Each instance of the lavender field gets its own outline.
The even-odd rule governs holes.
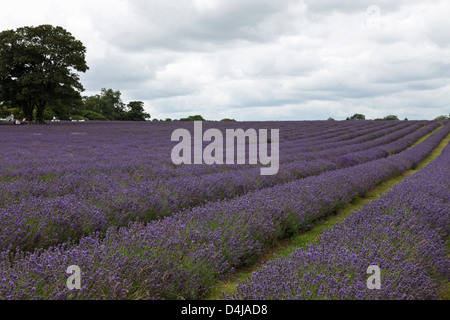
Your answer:
[[[282,122],[203,122],[203,129],[279,129],[279,172],[274,175],[260,175],[260,164],[174,165],[170,154],[176,142],[171,141],[171,133],[178,128],[193,129],[193,122],[90,122],[81,123],[65,122],[40,126],[0,126],[0,300],[58,299],[149,299],[203,299],[217,283],[254,262],[277,243],[309,228],[313,222],[324,219],[381,183],[414,168],[431,154],[450,134],[450,121],[324,121]],[[237,292],[225,299],[437,299],[450,279],[450,260],[446,241],[450,232],[450,150],[448,145],[439,157],[415,175],[407,178],[386,194],[348,217],[343,223],[323,234],[319,243],[295,250],[290,257],[273,261],[238,286]],[[382,290],[370,290],[366,287],[367,267],[376,264],[382,269]],[[81,271],[81,289],[67,288],[67,267],[77,265]]]

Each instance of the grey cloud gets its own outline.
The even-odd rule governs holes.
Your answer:
[[[106,37],[118,47],[129,51],[159,48],[177,51],[203,51],[214,50],[218,47],[236,46],[243,42],[252,42],[261,43],[272,40],[284,32],[284,28],[292,27],[280,18],[275,18],[276,24],[269,24],[274,21],[274,16],[288,13],[290,0],[270,1],[253,0],[243,1],[209,1],[213,4],[218,2],[218,7],[203,11],[199,10],[189,1],[172,2],[157,0],[149,1],[134,0],[127,2],[130,8],[124,19],[131,23],[119,22],[115,33],[110,32],[110,27],[106,24],[102,27]],[[265,26],[266,22],[271,28],[269,29]]]
[[[334,12],[349,13],[360,13],[365,12],[371,6],[376,6],[380,8],[382,12],[394,11],[401,7],[402,5],[407,4],[411,4],[419,0],[413,1],[399,0],[395,1],[387,0],[379,0],[375,1],[371,0],[343,0],[339,1],[329,0],[302,0],[307,5],[309,13],[322,14],[329,14]]]
[[[146,110],[157,118],[186,116],[195,112],[211,119],[230,117],[247,120],[336,118],[345,117],[360,111],[373,118],[393,113],[408,118],[432,118],[445,112],[450,96],[450,28],[447,16],[449,5],[445,0],[371,1],[367,0],[280,0],[194,0],[190,1],[144,0],[107,0],[71,2],[70,6],[51,6],[52,1],[42,0],[42,6],[30,1],[4,3],[8,7],[0,12],[0,22],[5,28],[44,22],[65,26],[87,45],[89,71],[80,77],[88,93],[97,93],[103,87],[121,91],[124,100],[144,100]],[[380,6],[383,25],[380,30],[368,30],[366,23],[366,9],[373,4]],[[14,19],[4,13],[20,10],[24,13]]]

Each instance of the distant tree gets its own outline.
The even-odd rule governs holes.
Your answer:
[[[81,115],[89,118],[88,113],[92,116],[94,114],[101,115],[101,118],[105,120],[127,120],[127,113],[126,106],[121,99],[121,92],[118,90],[108,89],[102,88],[100,93],[92,96],[86,97],[83,98],[84,105],[78,110],[82,110]]]
[[[146,113],[144,109],[144,103],[141,101],[131,101],[127,106],[129,110],[125,115],[125,119],[129,121],[145,121],[150,118],[150,114]]]
[[[54,117],[61,119],[69,119],[72,115],[79,114],[81,115],[84,109],[83,100],[78,100],[71,103],[54,102],[48,105],[44,112],[44,119],[48,120]]]
[[[84,89],[79,80],[78,72],[84,72],[88,70],[85,59],[86,48],[67,31],[61,27],[54,27],[50,25],[42,25],[35,27],[22,27],[15,30],[5,30],[0,33],[0,103],[20,107],[27,120],[32,122],[35,109],[38,122],[43,124],[45,108],[49,105],[57,105],[70,103],[81,100],[81,93]]]
[[[0,118],[6,118],[11,115],[14,115],[14,118],[17,119],[22,119],[24,116],[22,109],[18,107],[13,107],[15,108],[5,105],[1,106],[0,107]]]
[[[98,120],[103,121],[110,120],[106,118],[106,117],[99,113],[92,110],[86,110],[83,114],[83,116],[81,116],[90,120]]]
[[[73,115],[75,116],[72,116],[72,120],[78,120],[76,121],[81,120],[89,120],[88,118],[77,115]]]
[[[167,118],[163,121],[168,122],[172,122],[172,119],[171,118]]]
[[[450,120],[450,113],[449,116],[443,115],[437,117],[433,120]]]
[[[354,114],[351,118],[350,116],[350,120],[365,120],[365,115],[356,113],[357,114]]]
[[[237,121],[235,119],[225,118],[221,120],[219,121]]]
[[[408,118],[405,118],[404,121],[408,121]]]
[[[79,111],[83,113],[83,114],[89,111],[94,112],[101,114],[102,109],[102,103],[100,95],[96,94],[98,95],[91,96],[87,96],[83,97],[83,108],[78,110]]]
[[[118,90],[114,91],[113,89],[109,89],[101,88],[101,97],[104,102],[104,108],[105,106],[104,114],[108,119],[113,120],[125,120],[125,115],[126,111],[125,105],[121,99],[121,92]]]
[[[392,120],[399,120],[397,116],[395,115],[389,115],[385,117],[384,116],[383,120],[389,120],[387,121]]]
[[[190,116],[186,118],[181,118],[180,121],[207,121],[200,115],[192,115],[194,116]]]
[[[330,117],[326,120],[331,121],[335,121],[335,119],[331,117]]]

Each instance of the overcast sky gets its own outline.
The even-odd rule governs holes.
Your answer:
[[[341,120],[356,113],[363,113],[370,119],[394,114],[403,119],[431,119],[450,112],[450,0],[381,0],[377,1],[355,0],[83,0],[23,0],[5,1],[0,1],[0,30],[44,24],[63,26],[86,46],[89,70],[80,77],[86,90],[82,95],[92,95],[100,93],[101,88],[119,90],[125,103],[135,100],[144,101],[145,109],[154,119],[176,118],[199,114],[210,120],[219,120],[226,117],[241,120],[321,120],[330,117]]]

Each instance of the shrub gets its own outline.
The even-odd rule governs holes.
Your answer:
[[[192,115],[194,116],[190,116],[186,118],[181,118],[180,121],[207,121],[200,115]]]
[[[82,115],[86,118],[90,120],[109,120],[106,117],[94,111],[90,110],[88,110]]]

